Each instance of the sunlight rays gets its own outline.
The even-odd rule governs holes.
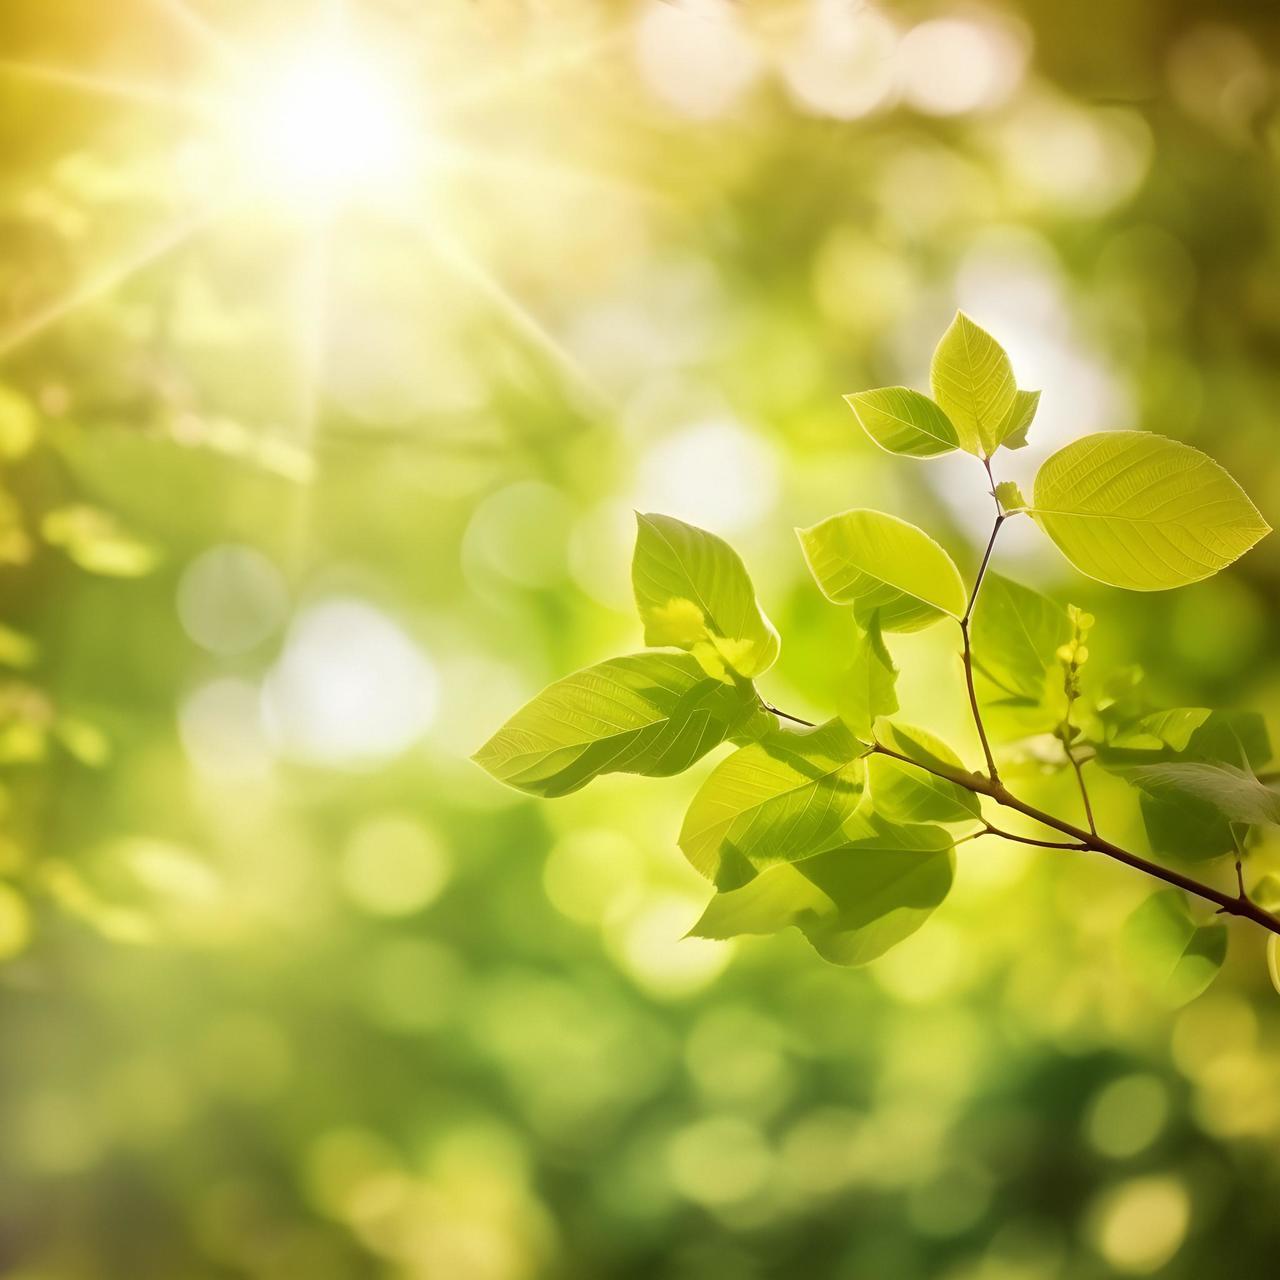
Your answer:
[[[240,60],[239,51],[219,30],[184,0],[151,0],[153,7],[170,18],[173,24],[193,36],[196,41],[223,61],[236,62]]]
[[[162,87],[131,79],[84,72],[49,64],[4,59],[0,59],[0,74],[11,75],[79,93],[105,97],[151,107],[161,107],[187,114],[207,117],[210,109],[206,102]]]
[[[514,154],[470,145],[457,146],[441,143],[434,148],[433,167],[437,171],[473,174],[485,178],[512,179],[523,178],[572,187],[592,189],[654,204],[668,203],[670,198],[667,194],[630,179],[582,167],[563,161]]]
[[[0,331],[0,359],[5,358],[75,312],[112,292],[126,281],[150,267],[202,232],[227,211],[230,201],[200,208],[173,222],[162,227],[137,248],[120,259],[92,273],[80,284],[61,297],[50,302],[6,331]]]
[[[581,167],[558,154],[521,148],[518,134],[504,150],[473,142],[451,124],[454,118],[513,96],[536,92],[555,105],[551,82],[591,67],[617,49],[627,30],[621,26],[505,66],[506,46],[489,41],[481,30],[454,33],[457,48],[473,52],[436,85],[433,70],[417,58],[413,81],[395,93],[399,53],[395,39],[365,50],[356,27],[357,5],[321,0],[318,26],[298,32],[292,47],[254,49],[223,34],[188,0],[150,0],[152,8],[216,62],[216,71],[194,77],[184,92],[128,76],[36,62],[0,61],[0,72],[59,89],[192,117],[185,145],[212,159],[214,183],[234,189],[254,218],[298,236],[298,275],[289,324],[297,353],[296,421],[299,441],[310,452],[323,418],[335,238],[367,234],[369,217],[406,225],[423,248],[521,342],[543,357],[572,391],[597,409],[612,410],[610,397],[578,359],[468,246],[458,227],[474,216],[502,218],[507,197],[535,186],[560,201],[556,188],[582,188],[659,205],[668,197],[624,176]],[[155,227],[138,245],[0,332],[0,358],[4,358],[164,259],[227,213],[227,200]],[[446,181],[457,199],[451,216],[432,199]],[[316,45],[342,19],[342,42]],[[295,83],[286,73],[299,62],[313,77]],[[451,48],[448,23],[430,47]],[[317,48],[336,51],[334,60],[305,59]],[[446,307],[437,323],[455,323]]]
[[[630,32],[620,25],[616,30],[585,40],[574,46],[557,50],[546,56],[517,67],[470,78],[465,88],[442,95],[437,99],[437,106],[442,115],[463,114],[473,109],[484,107],[509,94],[524,91],[544,81],[566,75],[617,50],[629,37]]]
[[[442,229],[419,220],[410,220],[407,225],[421,237],[438,260],[488,302],[498,315],[525,341],[549,360],[564,378],[598,410],[613,412],[612,398],[568,349],[497,279],[475,257],[463,244]]]

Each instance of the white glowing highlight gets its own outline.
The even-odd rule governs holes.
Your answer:
[[[302,762],[335,767],[366,768],[384,764],[412,746],[429,727],[435,715],[438,684],[434,665],[395,620],[368,603],[354,598],[331,598],[312,605],[295,619],[283,653],[264,683],[262,709],[267,736],[282,755]]]
[[[396,83],[393,69],[366,51],[320,40],[260,69],[239,113],[238,130],[253,182],[258,188],[304,208],[329,207],[372,192],[388,193],[403,184],[414,166],[414,136],[410,103]]]

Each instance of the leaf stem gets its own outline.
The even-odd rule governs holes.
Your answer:
[[[805,727],[815,727],[815,723],[789,713],[780,709],[761,699],[761,705],[765,711],[769,712],[780,718]]]
[[[991,559],[997,537],[1006,517],[1000,510],[997,500],[997,515],[980,564],[964,615],[959,621],[963,643],[962,658],[969,701],[974,722],[986,762],[989,775],[993,782],[998,782],[998,771],[982,719],[974,681],[970,623],[981,586]],[[989,462],[983,459],[987,474],[994,484]]]
[[[1071,745],[1071,733],[1072,729],[1071,716],[1076,694],[1070,690],[1076,686],[1072,685],[1068,688],[1066,708],[1063,721],[1062,743],[1064,752],[1073,770],[1081,797],[1090,832],[1096,836],[1098,832],[1096,823],[1083,773],[1083,764],[1076,756]]]
[[[993,835],[1010,841],[1045,848],[1075,850],[1084,850],[1086,846],[1078,842],[1066,842],[1050,841],[1009,832],[988,823],[983,834]]]
[[[1098,832],[1091,804],[1083,774],[1082,764],[1075,756],[1070,746],[1064,743],[1064,749],[1076,778],[1090,832],[1096,836]]]
[[[943,765],[927,765],[877,743],[872,748],[873,752],[883,754],[993,800],[1003,807],[1013,810],[1071,838],[1074,844],[1066,846],[1100,853],[1213,904],[1223,913],[1249,919],[1273,934],[1280,935],[1280,919],[1260,907],[1250,899],[1236,897],[1129,851],[1101,837],[1034,807],[1014,795],[997,779]]]

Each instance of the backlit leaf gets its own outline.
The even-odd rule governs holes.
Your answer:
[[[1002,512],[1006,514],[1013,514],[1024,510],[1029,506],[1017,483],[1010,481],[1004,481],[996,484],[994,492]]]
[[[1008,356],[995,339],[959,311],[934,352],[931,367],[931,384],[934,398],[956,427],[963,450],[989,457],[1000,444],[1005,426],[1010,422],[1018,392]]]
[[[797,925],[820,954],[834,963],[852,965],[870,961],[918,929],[945,898],[954,876],[954,849],[950,836],[939,827],[895,825],[873,815],[857,814],[847,825],[847,839],[842,845],[801,861],[770,866],[744,886],[716,894],[691,932],[699,937],[718,938],[776,932],[790,925]]]
[[[1128,431],[1093,434],[1071,444],[1049,457],[1035,477],[1033,516],[1072,564],[1083,573],[1113,586],[1141,591],[1164,590],[1204,579],[1234,561],[1269,531],[1269,526],[1233,478],[1213,460],[1192,447],[1151,433]]]
[[[884,643],[877,613],[868,618],[867,629],[857,628],[851,665],[844,674],[837,692],[837,711],[852,732],[865,741],[870,741],[872,727],[878,716],[891,714],[898,709],[896,690],[897,670]]]
[[[645,643],[652,646],[673,646],[692,651],[710,675],[725,678],[727,668],[748,679],[770,668],[781,649],[778,634],[756,601],[754,589],[742,561],[726,541],[713,534],[663,514],[638,514],[638,531],[633,564],[633,583],[636,600],[645,628]]]
[[[1037,701],[1044,697],[1047,673],[1056,667],[1056,650],[1071,637],[1071,626],[1065,609],[1042,594],[993,572],[986,574],[971,622],[972,647],[975,667],[998,688],[1010,694]]]
[[[1276,991],[1280,993],[1280,935],[1272,934],[1268,937],[1267,946],[1267,962],[1269,975]]]
[[[883,754],[874,754],[868,758],[868,782],[872,806],[877,814],[893,822],[909,823],[932,822],[971,822],[982,817],[979,797],[971,791],[945,779]],[[941,766],[963,770],[963,762],[947,745],[934,735],[918,727],[881,720],[876,724],[876,737],[882,745],[932,768]]]
[[[868,749],[837,719],[817,728],[799,731],[779,730],[737,751],[719,763],[700,788],[687,813],[679,838],[680,847],[695,868],[717,884],[740,883],[756,868],[807,857],[841,842],[843,825],[854,812],[863,794],[865,769],[861,758]]]
[[[1123,778],[1134,767],[1193,764],[1227,768],[1248,778],[1271,758],[1271,746],[1264,721],[1255,713],[1211,712],[1201,718],[1202,708],[1179,708],[1130,720],[1110,741],[1098,747],[1098,764]],[[1225,814],[1213,798],[1194,787],[1176,786],[1177,774],[1143,787],[1140,807],[1151,848],[1159,855],[1180,859],[1202,860],[1234,852],[1239,844],[1238,825],[1242,820]],[[1176,746],[1193,723],[1198,720],[1181,749]]]
[[[1280,824],[1280,795],[1263,785],[1252,773],[1228,764],[1187,761],[1172,761],[1158,763],[1109,767],[1111,771],[1158,800],[1175,801],[1184,798],[1209,806],[1229,821],[1251,824]]]
[[[1112,746],[1135,749],[1159,749],[1165,746],[1179,752],[1186,749],[1196,731],[1202,727],[1212,714],[1208,708],[1175,708],[1147,715],[1125,728],[1112,739]]]
[[[516,713],[472,758],[497,779],[529,793],[549,797],[570,793],[603,773],[623,772],[662,776],[678,773],[726,739],[755,733],[768,721],[751,690],[725,684],[706,675],[693,657],[684,654],[646,653],[612,659],[554,682]]]
[[[1208,987],[1222,966],[1227,951],[1227,928],[1221,921],[1197,926],[1181,890],[1169,889],[1156,893],[1137,908],[1123,925],[1121,936],[1123,954],[1141,982],[1169,1006],[1177,1007],[1197,997]]]
[[[1028,434],[1038,408],[1041,392],[1018,390],[1008,414],[997,433],[998,443],[1009,449],[1018,449],[1026,446],[1028,442]]]
[[[1273,912],[1280,908],[1280,877],[1273,873],[1268,873],[1260,878],[1250,889],[1250,895],[1251,899],[1266,910]]]
[[[904,387],[891,387],[845,395],[846,399],[867,435],[880,447],[891,453],[923,458],[951,452],[960,445],[955,427],[940,407],[922,393]]]
[[[1140,810],[1148,840],[1153,851],[1162,857],[1179,861],[1204,861],[1235,852],[1239,848],[1240,837],[1236,828],[1215,806],[1187,794],[1171,794],[1159,797],[1144,791],[1140,799]]]
[[[852,605],[856,617],[865,624],[877,610],[884,631],[914,631],[930,625],[945,616],[962,617],[966,604],[966,591],[958,570],[947,552],[920,529],[896,517],[872,510],[851,510],[797,532],[811,572],[826,597],[836,603]]]

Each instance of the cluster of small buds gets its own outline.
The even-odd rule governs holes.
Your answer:
[[[1072,629],[1072,638],[1057,649],[1056,655],[1064,670],[1064,690],[1072,701],[1080,695],[1079,672],[1090,656],[1087,643],[1088,633],[1096,621],[1093,615],[1073,605],[1068,605],[1068,615]]]

